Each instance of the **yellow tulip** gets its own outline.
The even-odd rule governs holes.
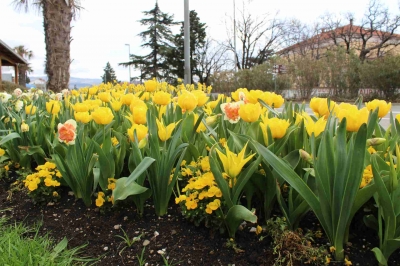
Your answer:
[[[176,123],[172,123],[167,126],[165,126],[163,122],[157,119],[156,120],[156,121],[158,129],[158,135],[161,141],[163,141],[163,142],[169,139],[170,138],[173,131],[176,125]]]
[[[391,108],[391,103],[387,103],[386,101],[382,100],[376,100],[376,99],[372,101],[366,103],[366,106],[369,111],[373,111],[378,108],[379,108],[378,115],[379,118],[381,118],[387,115]]]
[[[255,104],[251,103],[246,103],[248,104],[244,104],[240,105],[239,111],[239,115],[244,121],[249,122],[254,122],[258,120],[261,113],[261,108],[260,104],[256,103]]]
[[[132,119],[133,123],[138,124],[146,124],[147,118],[146,119],[147,111],[147,106],[145,105],[138,105],[140,106],[133,107],[132,110]]]
[[[121,100],[122,104],[130,106],[132,101],[135,99],[133,98],[137,98],[136,96],[131,93],[127,94],[121,96]]]
[[[159,92],[155,92],[152,99],[155,104],[162,105],[168,105],[171,101],[171,94],[163,91],[157,91]]]
[[[324,131],[326,126],[327,122],[324,117],[319,118],[316,122],[310,117],[308,118],[310,119],[305,119],[305,127],[308,134],[310,137],[314,132],[314,136],[317,137]]]
[[[114,116],[111,109],[107,107],[98,107],[98,108],[94,110],[91,114],[94,121],[98,124],[105,125],[109,124],[113,120]]]
[[[33,115],[36,113],[37,107],[32,105],[27,105],[25,108],[25,110],[26,114]]]
[[[61,105],[59,101],[51,100],[48,102],[46,102],[46,108],[47,112],[51,113],[52,114],[56,114],[60,111],[61,107]]]
[[[248,94],[246,96],[246,101],[250,103],[254,104],[258,103],[258,99],[260,99],[262,97],[263,93],[263,91],[259,90],[250,90]]]
[[[191,111],[195,109],[198,103],[197,97],[193,94],[187,91],[183,91],[178,97],[178,104],[183,110],[187,111]]]
[[[98,87],[91,87],[88,92],[90,96],[91,95],[95,95],[97,93],[98,89]]]
[[[204,105],[209,100],[209,96],[208,98],[207,96],[203,91],[199,90],[195,90],[191,92],[191,93],[195,95],[197,99],[197,106],[200,107]]]
[[[363,123],[367,123],[369,115],[369,110],[365,107],[359,110],[357,109],[345,110],[347,109],[342,109],[338,112],[337,116],[341,122],[343,118],[346,118],[346,129],[349,131],[354,132],[358,131],[358,130]]]
[[[107,103],[111,101],[111,96],[109,92],[99,92],[101,93],[97,93],[99,94],[97,95],[99,99],[103,102]]]
[[[288,128],[290,124],[287,120],[285,120],[274,117],[275,118],[265,119],[262,124],[261,122],[260,125],[263,133],[264,135],[264,139],[267,135],[267,127],[269,126],[272,136],[272,138],[276,139],[280,139],[281,138],[285,135]]]
[[[336,103],[332,101],[331,99],[329,109],[328,106],[328,99],[326,98],[319,98],[313,97],[310,102],[310,107],[314,112],[320,116],[324,116],[326,118],[328,117],[330,112],[334,110]]]
[[[127,132],[129,137],[131,141],[135,141],[134,132],[136,132],[136,136],[138,141],[139,142],[146,137],[148,133],[148,129],[146,126],[139,124],[134,124]]]
[[[79,122],[86,124],[87,123],[91,121],[92,120],[92,116],[88,113],[90,112],[75,112],[74,115],[76,121]]]
[[[114,111],[117,112],[121,109],[122,105],[122,102],[120,101],[114,100],[112,101],[111,102],[111,106]]]
[[[276,94],[273,92],[263,92],[263,93],[260,98],[262,100],[271,107],[278,108],[282,106],[284,102],[284,98],[280,95]]]
[[[242,93],[246,96],[244,97],[247,97],[247,94],[250,92],[246,89],[248,88],[240,88],[238,89],[234,92],[231,93],[231,97],[236,101],[240,101],[241,100],[239,96],[240,93]]]
[[[397,113],[396,118],[400,124],[400,114],[398,114]]]
[[[149,80],[145,82],[144,81],[145,88],[147,92],[152,92],[156,90],[158,85],[158,83],[154,78],[153,80]]]
[[[255,154],[253,154],[245,158],[245,151],[247,147],[247,142],[246,144],[240,152],[239,154],[236,154],[229,150],[229,148],[227,145],[225,146],[226,154],[223,153],[217,149],[216,150],[223,165],[224,171],[229,177],[235,179],[239,174],[244,166]]]

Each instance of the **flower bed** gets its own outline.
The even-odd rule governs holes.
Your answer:
[[[75,91],[64,90],[61,94],[44,94],[39,91],[28,93],[16,90],[13,95],[2,93],[0,109],[1,151],[0,161],[5,172],[15,170],[27,194],[36,203],[56,202],[63,199],[62,191],[71,190],[76,200],[90,209],[95,208],[101,213],[133,213],[136,225],[140,216],[144,221],[149,213],[168,220],[185,219],[216,234],[222,233],[227,245],[240,253],[239,236],[243,228],[250,229],[254,243],[273,236],[277,262],[286,259],[323,264],[332,261],[343,261],[348,265],[354,260],[345,245],[352,241],[353,224],[363,220],[371,233],[380,239],[369,248],[381,265],[385,265],[399,244],[400,230],[398,226],[398,178],[397,157],[400,153],[398,143],[399,121],[391,115],[391,126],[386,130],[379,125],[379,120],[390,111],[391,105],[377,100],[366,103],[338,104],[326,98],[314,98],[309,102],[314,114],[305,113],[305,105],[285,103],[282,97],[274,93],[255,90],[237,89],[229,98],[219,94],[218,99],[209,99],[210,87],[180,85],[176,87],[151,79],[142,85],[125,84],[119,85],[104,84]],[[306,252],[294,257],[276,247],[285,247],[273,233],[274,223],[278,223],[284,234],[298,240],[298,245],[309,245]],[[310,242],[318,229],[310,227],[314,233],[299,232],[299,227],[310,214],[319,226],[326,246]],[[255,255],[260,263],[268,263],[259,256],[268,248]],[[115,220],[124,228],[131,221]],[[285,219],[277,219],[272,214],[278,214]],[[84,234],[88,229],[77,229]],[[275,111],[280,107],[284,108],[282,112]]]

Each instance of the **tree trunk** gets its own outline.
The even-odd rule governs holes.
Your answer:
[[[20,66],[20,68],[18,70],[19,74],[18,72],[18,84],[24,87],[26,87],[26,68],[22,66]]]
[[[55,92],[59,92],[63,89],[68,89],[70,74],[69,70],[70,66],[70,44],[71,40],[70,35],[71,29],[70,25],[73,15],[72,7],[66,4],[65,0],[45,0],[43,3],[43,11],[46,47],[46,66],[45,70],[48,77],[47,85],[47,89]]]

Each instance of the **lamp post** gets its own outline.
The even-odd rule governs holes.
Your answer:
[[[235,0],[233,0],[233,13],[234,29],[234,53],[235,61],[234,59],[235,64],[235,68],[234,69],[236,73],[237,71],[237,67],[238,63],[236,51],[236,15]]]
[[[126,44],[124,45],[128,46],[128,57],[129,61],[128,62],[130,61],[130,44]],[[131,83],[131,69],[130,65],[128,65],[129,71],[129,83]]]
[[[191,78],[190,57],[190,21],[189,4],[189,0],[185,0],[184,3],[184,68],[185,66],[184,73],[184,81],[185,85],[187,84],[191,84]]]

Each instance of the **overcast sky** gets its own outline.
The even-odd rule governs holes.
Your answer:
[[[142,41],[137,35],[146,28],[141,27],[138,21],[143,18],[143,11],[149,11],[155,6],[155,0],[80,0],[83,8],[77,20],[73,22],[71,50],[71,76],[83,78],[99,78],[103,73],[103,69],[108,61],[114,69],[119,80],[128,80],[129,76],[128,69],[117,65],[128,60],[128,47],[124,44],[130,44],[130,53],[140,55],[145,54],[140,46]],[[11,47],[23,45],[34,52],[34,58],[30,61],[34,71],[31,76],[44,76],[45,52],[43,21],[41,13],[31,8],[27,14],[23,11],[16,11],[11,0],[0,0],[0,39]],[[304,22],[311,23],[326,12],[341,13],[352,12],[355,16],[356,20],[362,16],[368,4],[369,0],[279,0],[272,1],[260,0],[253,0],[250,4],[245,0],[245,6],[256,18],[266,14],[273,14],[279,11],[279,16],[283,18],[296,18]],[[230,23],[230,19],[233,15],[233,6],[234,0],[189,0],[189,9],[197,12],[201,22],[206,23],[208,36],[219,40],[226,39],[226,23]],[[160,10],[174,16],[175,21],[183,21],[184,7],[184,0],[158,0]],[[398,0],[384,0],[384,4],[389,7],[391,13],[399,13]],[[243,9],[243,0],[236,0],[236,14]],[[178,25],[176,31],[180,29]]]

